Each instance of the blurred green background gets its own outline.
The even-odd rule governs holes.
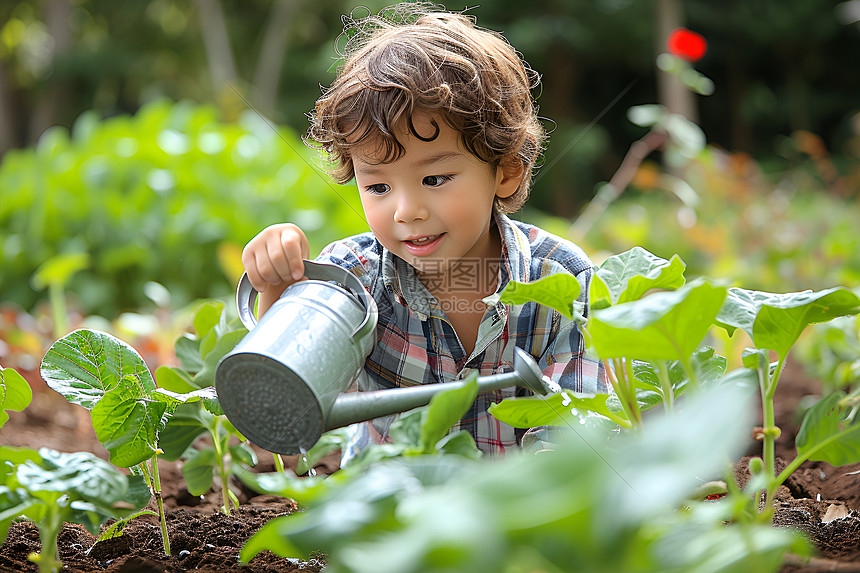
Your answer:
[[[0,12],[0,303],[30,312],[50,297],[68,298],[71,312],[113,318],[123,311],[182,306],[200,297],[228,297],[241,270],[240,248],[264,226],[289,219],[308,231],[314,253],[331,240],[366,229],[354,187],[331,185],[300,138],[321,85],[330,84],[341,17],[357,4],[341,0],[4,0]],[[749,288],[784,291],[860,284],[860,211],[857,206],[860,163],[860,76],[853,67],[860,48],[860,0],[743,0],[719,2],[708,0],[494,0],[469,9],[480,25],[502,32],[544,78],[536,99],[552,137],[527,208],[516,216],[576,240],[597,260],[638,244],[666,258],[678,252],[695,273],[733,280]],[[673,140],[655,150],[631,173],[630,184],[592,223],[570,227],[602,186],[613,177],[632,145],[652,128],[632,123],[629,109],[659,103],[689,119],[686,147]],[[692,67],[714,82],[713,95],[696,95],[655,65],[670,31],[683,25],[705,36],[709,51]],[[374,13],[389,2],[364,2]],[[449,2],[448,9],[460,10],[472,4]]]

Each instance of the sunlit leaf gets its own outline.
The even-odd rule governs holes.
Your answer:
[[[0,429],[8,421],[9,417],[6,410],[21,411],[29,405],[32,399],[32,390],[28,382],[14,369],[0,367]]]
[[[581,292],[581,286],[576,277],[565,273],[556,273],[530,283],[511,281],[506,285],[499,299],[503,304],[518,305],[533,302],[550,307],[572,320],[582,314],[582,310],[576,307],[575,303]]]
[[[798,455],[814,461],[823,461],[835,466],[840,466],[860,462],[860,412],[850,405],[842,402],[845,392],[837,391],[825,397],[807,411],[795,441]]]
[[[142,357],[130,346],[121,340],[107,333],[92,330],[82,329],[71,333],[57,340],[49,349],[42,361],[41,374],[49,387],[64,395],[69,402],[91,409],[106,393],[117,385],[124,376],[133,375],[145,391],[152,391],[156,386]]]
[[[675,254],[669,261],[661,258],[640,247],[635,247],[631,250],[610,257],[600,266],[592,280],[590,305],[592,309],[604,308],[612,305],[637,300],[651,289],[677,289],[685,283],[684,272],[687,265]]]
[[[726,295],[726,288],[700,280],[688,284],[676,291],[659,292],[640,300],[617,305],[593,312],[589,325],[593,348],[601,358],[632,357],[648,360],[687,360],[697,348],[712,324]]]

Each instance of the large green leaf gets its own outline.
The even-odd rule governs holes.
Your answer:
[[[43,359],[41,367],[41,374],[49,387],[64,395],[69,402],[80,405],[91,410],[105,394],[119,383],[122,378],[128,375],[134,375],[142,387],[149,391],[155,389],[155,383],[142,357],[130,346],[121,340],[107,333],[86,329],[73,332],[57,340],[50,348]]]
[[[656,293],[640,300],[621,304],[595,311],[589,323],[589,330],[595,351],[602,359],[629,357],[647,360],[688,360],[709,330],[726,296],[726,287],[712,285],[704,280],[697,280],[675,291]]]
[[[111,462],[120,467],[131,467],[152,457],[158,448],[158,434],[175,405],[171,406],[160,400],[151,399],[134,375],[127,375],[114,387],[92,408],[91,415],[93,427],[99,440],[109,452]]]
[[[187,456],[182,468],[182,473],[188,490],[191,495],[199,496],[205,494],[211,487],[213,480],[213,471],[215,468],[215,450],[212,448],[205,448],[200,450],[192,449],[188,451]]]
[[[8,421],[9,415],[5,412],[8,410],[17,411],[21,411],[29,405],[32,399],[32,391],[28,382],[14,369],[0,367],[0,429]]]
[[[499,301],[505,304],[518,305],[533,302],[553,308],[571,320],[582,315],[582,309],[575,304],[581,292],[581,285],[574,275],[559,273],[544,277],[531,283],[523,283],[511,280],[500,294]]]
[[[735,328],[740,328],[749,334],[757,348],[775,350],[783,359],[797,340],[804,329],[811,324],[829,321],[840,316],[852,315],[860,312],[860,296],[843,287],[837,287],[816,292],[808,291],[779,294],[735,288],[730,289],[723,307],[717,317],[717,322],[731,331]]]
[[[635,247],[631,250],[610,257],[600,266],[591,282],[590,293],[590,304],[592,309],[598,309],[621,303],[637,300],[651,289],[666,289],[673,290],[683,286],[684,282],[685,263],[675,254],[670,261],[659,257],[640,247]]]
[[[200,403],[189,403],[178,405],[166,426],[159,434],[158,444],[163,452],[161,458],[170,461],[178,460],[196,438],[206,431],[212,422],[212,415],[202,408]]]
[[[462,388],[449,389],[433,396],[428,406],[425,420],[421,427],[420,446],[424,453],[432,453],[436,451],[436,444],[461,418],[474,402],[478,392],[477,374],[473,374],[465,382]]]
[[[795,441],[798,455],[814,461],[823,461],[835,466],[840,466],[860,462],[860,412],[854,411],[851,405],[842,402],[845,392],[837,391],[822,399],[807,412]]]
[[[108,462],[88,452],[63,453],[44,448],[38,450],[42,461],[38,463],[29,461],[19,466],[17,473],[18,482],[32,493],[38,495],[38,492],[60,492],[82,500],[95,501],[107,506],[124,498],[128,490],[128,479]]]
[[[575,396],[568,392],[561,392],[545,398],[539,397],[516,398],[508,399],[492,405],[488,410],[491,415],[500,421],[517,428],[534,428],[540,426],[567,426],[573,423],[579,423],[577,411],[596,413],[608,418],[624,418],[623,412],[612,411],[607,405],[608,394],[597,394],[593,396]]]

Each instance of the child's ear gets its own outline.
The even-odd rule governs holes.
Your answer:
[[[495,195],[500,198],[506,198],[512,196],[518,189],[524,177],[526,169],[522,162],[515,157],[509,157],[502,160],[499,164],[496,170],[496,191]]]

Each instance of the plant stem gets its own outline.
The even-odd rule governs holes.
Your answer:
[[[760,367],[760,385],[762,392],[763,424],[763,460],[769,483],[764,510],[765,513],[772,514],[775,492],[778,485],[775,474],[775,442],[778,430],[775,424],[774,397],[778,382],[785,363],[784,358],[780,357],[777,367],[771,377],[769,371],[769,365],[764,365],[765,371],[761,372]]]
[[[164,550],[165,555],[170,556],[170,544],[167,527],[165,514],[163,504],[162,491],[157,464],[157,454],[151,458],[153,485],[153,494],[156,499],[158,510]]]
[[[220,426],[216,417],[214,423],[210,430],[213,442],[217,467],[217,471],[220,477],[222,494],[222,510],[227,515],[231,515],[231,503],[238,510],[238,504],[234,500],[232,494],[229,489],[229,481],[228,476],[224,462],[225,452],[224,445],[219,437],[218,426]]]
[[[633,362],[631,358],[625,358],[624,369],[625,375],[627,382],[627,388],[631,409],[633,412],[636,426],[641,428],[642,421],[642,417],[636,394],[635,383],[635,379],[633,366]]]
[[[49,297],[54,325],[54,333],[56,338],[60,338],[69,332],[69,324],[64,292],[63,283],[56,281],[49,283]]]
[[[666,411],[670,413],[674,411],[674,393],[668,374],[667,366],[665,360],[658,360],[653,363],[661,385],[662,390],[664,407]]]
[[[40,573],[56,573],[62,569],[62,563],[59,557],[57,540],[62,524],[57,505],[48,505],[47,513],[43,521],[39,526],[41,549],[37,556],[30,559],[38,562]]]
[[[626,384],[619,380],[617,373],[623,372],[623,368],[619,359],[612,359],[613,368],[609,366],[608,360],[604,360],[604,367],[612,387],[618,397],[624,412],[633,427],[638,427],[637,419],[634,415],[629,402],[629,398],[627,394]]]
[[[273,452],[274,463],[276,470],[280,473],[285,473],[285,467],[281,458],[280,454]]]

